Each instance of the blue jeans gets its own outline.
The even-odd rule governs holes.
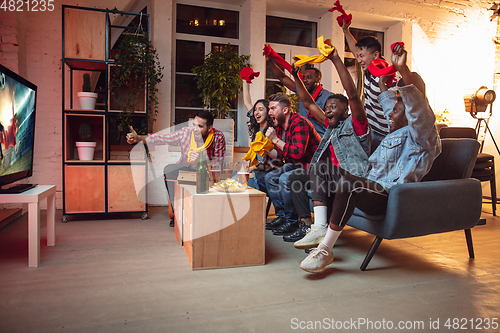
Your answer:
[[[266,192],[265,177],[268,172],[260,170],[255,170],[253,171],[254,177],[250,178],[248,182],[248,186],[261,191]]]
[[[293,202],[291,198],[289,186],[289,176],[291,172],[297,168],[294,164],[288,163],[281,167],[269,172],[265,176],[265,185],[269,196],[273,204],[277,216],[284,218],[288,221],[293,222],[297,221],[297,215],[294,209]]]

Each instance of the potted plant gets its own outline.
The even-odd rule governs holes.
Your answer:
[[[163,68],[160,64],[158,55],[147,35],[135,34],[130,35],[126,35],[117,48],[117,51],[114,57],[115,66],[112,67],[109,84],[109,88],[113,97],[119,104],[123,112],[118,115],[119,122],[118,126],[123,131],[127,131],[130,125],[131,118],[144,95],[144,90],[146,93],[146,102],[148,113],[148,121],[145,128],[136,129],[143,134],[152,129],[152,126],[156,119],[158,112],[158,99],[157,95],[158,91],[157,85],[160,83],[163,76],[162,72]]]
[[[96,142],[89,142],[91,135],[91,129],[89,123],[81,123],[79,130],[80,137],[82,141],[75,142],[77,148],[79,159],[83,161],[88,161],[93,160],[94,151],[96,146]]]
[[[239,73],[242,68],[249,65],[249,56],[245,55],[238,55],[237,51],[229,44],[221,47],[217,50],[211,52],[206,56],[203,64],[192,69],[192,73],[196,74],[195,79],[197,86],[200,91],[200,95],[203,99],[204,107],[212,111],[215,118],[223,119],[228,115],[228,111],[231,107],[231,102],[242,89],[241,79]]]
[[[77,93],[77,95],[79,99],[81,109],[87,110],[91,110],[95,108],[95,104],[97,99],[98,94],[94,92],[92,92],[91,87],[90,80],[90,76],[88,73],[84,73],[86,74],[83,74],[83,82],[82,91]]]

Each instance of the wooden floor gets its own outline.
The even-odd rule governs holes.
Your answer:
[[[419,324],[421,332],[450,332],[445,325],[448,319],[465,318],[465,327],[478,318],[500,318],[500,217],[491,217],[491,205],[484,205],[483,217],[487,219],[487,225],[475,227],[472,232],[476,258],[469,260],[463,231],[401,240],[383,241],[366,272],[359,271],[359,267],[374,237],[347,227],[334,250],[335,261],[322,274],[308,274],[298,267],[305,254],[266,230],[266,265],[250,267],[192,271],[183,249],[179,248],[172,229],[168,225],[168,211],[164,208],[151,209],[150,219],[144,221],[138,216],[133,218],[98,220],[85,219],[56,224],[56,247],[46,247],[45,226],[42,222],[41,265],[37,268],[27,268],[27,221],[26,214],[0,230],[0,332],[10,333],[21,332],[93,332],[292,332],[316,325],[317,331],[329,331],[328,324],[353,320],[358,325],[356,330],[336,329],[341,332],[388,332],[375,327],[383,322],[406,325],[406,329],[393,331],[410,332]],[[360,325],[359,319],[375,326]]]

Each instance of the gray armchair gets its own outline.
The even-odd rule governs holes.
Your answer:
[[[357,229],[365,231],[376,236],[373,243],[360,268],[363,272],[383,239],[393,239],[414,237],[464,229],[470,258],[474,258],[473,244],[470,229],[476,225],[481,215],[482,197],[481,186],[478,180],[470,178],[479,149],[479,142],[471,139],[442,139],[442,152],[434,162],[431,169],[421,182],[396,185],[390,190],[386,214],[382,216],[369,216],[357,209],[347,224]]]

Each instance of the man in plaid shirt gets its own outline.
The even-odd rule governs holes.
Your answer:
[[[265,187],[274,206],[277,218],[271,222],[266,223],[266,229],[273,229],[273,234],[278,235],[282,235],[292,233],[298,228],[297,215],[295,211],[289,195],[282,195],[283,192],[289,192],[288,179],[289,174],[295,169],[303,167],[307,169],[314,153],[318,147],[321,138],[309,121],[300,115],[291,112],[291,102],[288,96],[281,93],[269,96],[269,114],[273,120],[275,128],[271,127],[265,133],[269,140],[273,142],[277,151],[278,159],[285,163],[282,167],[269,172],[265,177]]]
[[[193,122],[193,127],[185,127],[172,133],[166,134],[160,134],[138,135],[131,126],[131,133],[127,133],[127,143],[132,144],[145,140],[148,145],[179,145],[181,148],[181,159],[175,164],[166,165],[164,169],[165,182],[171,205],[174,201],[175,193],[175,181],[178,176],[180,170],[193,171],[198,165],[200,157],[200,153],[205,154],[205,160],[215,163],[222,163],[225,157],[226,147],[225,139],[223,133],[213,127],[214,116],[208,111],[199,111],[195,116]],[[192,137],[196,143],[196,149],[190,152]],[[204,144],[208,145],[205,149],[200,149]],[[173,226],[173,217],[170,225]]]

